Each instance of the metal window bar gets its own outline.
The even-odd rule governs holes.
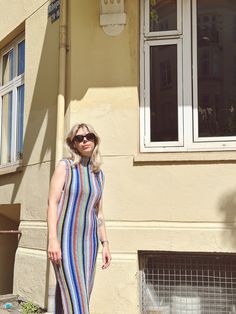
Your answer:
[[[17,234],[21,235],[21,231],[17,230],[0,230],[0,235],[5,234],[3,235],[8,234]]]
[[[141,309],[143,314],[236,314],[236,254],[195,253],[159,252],[158,253],[140,252],[139,257],[140,264],[141,294]]]

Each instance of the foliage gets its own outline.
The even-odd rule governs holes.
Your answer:
[[[31,301],[26,301],[28,302],[23,302],[21,305],[23,310],[23,314],[39,313],[43,313],[42,312],[38,306],[34,305]]]
[[[151,3],[150,8],[150,20],[151,24],[154,23],[158,23],[158,21],[159,17],[158,17],[156,5],[157,5],[157,0],[151,0],[150,5]]]

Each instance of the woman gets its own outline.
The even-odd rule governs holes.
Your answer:
[[[69,133],[66,139],[66,144],[71,154],[70,158],[61,160],[57,166],[51,180],[49,195],[48,220],[49,238],[48,255],[54,266],[57,281],[56,292],[55,313],[74,314],[89,314],[89,300],[93,285],[99,237],[103,247],[102,253],[103,261],[102,269],[106,268],[110,265],[111,259],[104,221],[101,201],[104,179],[103,173],[100,169],[100,158],[99,147],[100,139],[92,127],[83,123],[74,126]]]

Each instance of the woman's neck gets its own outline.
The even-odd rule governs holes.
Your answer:
[[[90,162],[91,156],[81,156],[81,163],[82,165],[86,165]]]

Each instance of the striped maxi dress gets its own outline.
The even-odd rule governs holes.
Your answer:
[[[82,158],[81,162],[74,167],[71,160],[64,159],[66,166],[66,178],[65,183],[58,207],[58,211],[57,230],[62,252],[62,262],[58,265],[54,264],[55,273],[57,278],[55,305],[55,314],[89,314],[89,301],[93,285],[98,247],[97,218],[96,213],[96,207],[101,199],[103,187],[104,177],[101,170],[97,173],[92,172],[90,158]]]

